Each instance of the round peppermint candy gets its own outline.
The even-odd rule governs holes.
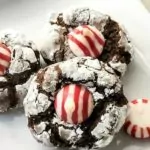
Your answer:
[[[100,31],[93,26],[87,25],[81,25],[83,26],[79,26],[73,30],[73,31],[68,34],[68,43],[72,52],[77,56],[90,56],[94,58],[95,58],[99,57],[102,52],[105,42],[105,41],[104,37]]]
[[[93,110],[94,107],[92,95],[89,91],[88,89],[83,86],[74,84],[70,84],[70,85],[65,86],[60,90],[56,96],[56,98],[54,104],[56,112],[60,119],[66,122],[76,124],[81,123],[87,119],[91,114]]]
[[[125,127],[126,132],[130,135],[136,138],[149,138],[150,136],[150,100],[144,99],[138,99],[131,101],[128,105],[128,116],[126,120]]]
[[[4,44],[0,43],[0,76],[4,75],[6,71],[10,64],[11,58],[11,50],[10,52],[9,48],[7,48]]]

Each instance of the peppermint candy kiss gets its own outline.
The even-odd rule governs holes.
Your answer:
[[[144,99],[137,99],[132,101],[128,104],[129,112],[125,125],[125,129],[128,134],[136,138],[149,138],[150,136],[150,100]]]
[[[68,43],[72,52],[77,56],[90,56],[94,58],[95,58],[99,57],[102,52],[105,41],[104,37],[99,30],[92,26],[87,25],[83,25],[76,28],[71,32],[68,35]]]
[[[11,52],[4,44],[0,43],[0,76],[4,75],[6,71],[10,64],[11,58]]]
[[[76,124],[81,123],[87,119],[91,114],[93,110],[94,107],[92,95],[85,87],[80,85],[79,85],[72,84],[65,86],[60,90],[56,96],[56,98],[54,104],[56,112],[60,119],[66,122]]]

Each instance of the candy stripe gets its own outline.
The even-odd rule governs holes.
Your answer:
[[[82,32],[81,28],[76,29],[78,28],[74,29],[74,33],[79,34],[83,34],[83,30]]]
[[[94,58],[95,57],[99,55],[99,52],[95,46],[94,42],[89,36],[85,36],[86,39],[90,46],[91,50],[94,54]]]
[[[5,49],[1,47],[0,46],[0,51],[2,54],[10,57],[11,53],[9,52]]]
[[[6,50],[7,50],[7,52],[11,53],[10,49],[5,45],[4,44],[0,44],[0,48],[1,47]]]
[[[83,115],[81,115],[82,113],[83,108],[84,110],[83,101],[83,97],[85,90],[86,89],[82,86],[81,85],[80,97],[79,102],[78,115],[78,122],[82,122],[83,120]]]
[[[0,64],[6,68],[9,66],[9,62],[4,60],[0,59]]]
[[[139,102],[137,100],[133,100],[132,102],[131,100],[131,103],[136,104]]]
[[[97,33],[92,29],[94,28],[89,27],[91,26],[85,25],[82,27],[87,28],[92,32],[99,43],[103,46],[104,46],[104,40],[101,39],[99,35],[97,35]]]
[[[58,107],[60,105],[56,104],[59,102],[58,101],[56,97],[55,99],[57,102],[55,104],[54,102],[54,107]]]
[[[86,89],[83,96],[84,101],[83,102],[84,109],[82,110],[83,120],[85,120],[88,116],[88,103],[89,97],[89,93]]]
[[[4,54],[0,52],[0,59],[4,60],[9,62],[11,59],[9,56],[5,55]]]
[[[63,98],[62,103],[62,114],[61,114],[64,121],[67,121],[67,114],[64,107],[65,106],[65,102],[68,96],[69,86],[66,86],[63,91],[63,93],[62,100]]]
[[[91,99],[93,99],[91,94],[89,95],[88,104],[88,116],[90,116],[92,112],[90,111],[93,110],[93,105]]]
[[[143,128],[140,128],[141,134],[141,138],[144,138],[144,133]]]
[[[148,100],[144,99],[142,99],[143,104],[144,103],[148,103]]]
[[[135,136],[137,138],[141,138],[141,128],[138,127],[136,131]]]
[[[134,138],[137,130],[137,125],[133,125],[131,132],[131,134]]]
[[[105,40],[101,32],[98,30],[93,26],[89,26],[89,27],[91,30],[91,32],[92,30],[96,39],[100,45],[104,46],[105,42]]]
[[[75,49],[77,57],[78,56],[85,56],[84,52],[81,50],[79,52],[80,47],[75,43],[72,41],[70,40],[68,41],[71,46]]]
[[[63,89],[62,89],[58,92],[60,93],[56,96],[55,101],[54,105],[55,103],[55,109],[57,107],[56,111],[59,116],[62,116],[62,99],[63,101],[62,97],[63,93]]]
[[[70,85],[69,88],[69,90],[67,94],[68,95],[65,102],[65,107],[64,105],[67,116],[67,121],[71,123],[73,123],[72,117],[73,113],[75,110],[74,96],[74,92],[75,88],[74,85]]]
[[[82,99],[78,96],[80,96],[81,86],[79,87],[80,86],[75,86],[74,84],[74,97],[75,109],[73,113],[72,118],[73,123],[76,123],[74,124],[78,123],[78,108],[79,106],[78,107],[79,103],[78,105],[79,99]]]
[[[131,124],[131,122],[129,121],[127,121],[124,126],[125,130],[127,130]]]
[[[4,74],[6,70],[9,66],[11,59],[11,55],[10,51],[4,44],[0,44],[0,75],[4,75]]]
[[[150,127],[145,128],[147,129],[149,136],[150,138]]]
[[[132,123],[127,129],[127,133],[130,134],[132,129]]]
[[[91,56],[91,55],[88,48],[82,43],[72,35],[71,34],[67,35],[69,36],[69,40],[70,40],[78,45],[79,48],[81,49],[85,56]]]
[[[4,66],[0,64],[0,71],[2,76],[4,72],[5,71],[5,67]]]
[[[0,71],[0,75],[3,75],[4,74],[3,71]]]
[[[146,138],[150,137],[148,132],[147,129],[148,128],[143,128],[144,139],[145,138]]]

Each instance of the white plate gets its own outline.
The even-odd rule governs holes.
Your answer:
[[[135,57],[129,68],[127,73],[124,79],[124,87],[125,93],[129,100],[136,98],[150,98],[150,86],[149,82],[150,78],[150,41],[150,30],[149,32],[150,24],[150,17],[148,13],[138,0],[121,0],[81,0],[80,3],[76,0],[38,0],[0,0],[0,30],[11,28],[19,30],[27,34],[28,37],[35,39],[35,37],[38,37],[38,32],[43,26],[48,14],[51,10],[65,9],[73,5],[81,5],[86,4],[87,6],[91,6],[102,11],[112,15],[115,19],[124,24],[126,28],[129,32],[134,44],[136,45],[137,49],[135,52]],[[28,130],[26,125],[27,121],[22,111],[18,110],[20,111],[11,112],[4,114],[0,114],[0,149],[10,150],[46,150],[50,149],[39,144],[33,139]],[[105,150],[150,150],[150,144],[149,140],[137,140],[130,137],[123,132],[121,132],[115,138],[111,145],[104,149]]]

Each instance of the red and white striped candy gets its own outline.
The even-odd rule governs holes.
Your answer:
[[[103,47],[105,43],[105,41],[104,37],[98,29],[97,29],[93,26],[88,25],[84,25],[76,28],[71,32],[68,35],[68,43],[72,52],[77,56],[90,56],[94,58],[97,58],[102,53]]]
[[[92,95],[84,86],[74,84],[70,84],[70,85],[65,86],[60,90],[56,96],[56,98],[54,104],[56,112],[60,119],[66,122],[76,124],[82,123],[84,121],[90,116],[92,112],[94,107]]]
[[[134,100],[128,104],[129,111],[128,114],[129,112],[125,125],[125,129],[128,134],[136,138],[149,138],[150,136],[150,100],[144,99],[138,99]]]
[[[9,48],[7,48],[4,44],[0,43],[0,76],[4,75],[6,71],[10,64],[11,58],[11,50],[10,52]]]

